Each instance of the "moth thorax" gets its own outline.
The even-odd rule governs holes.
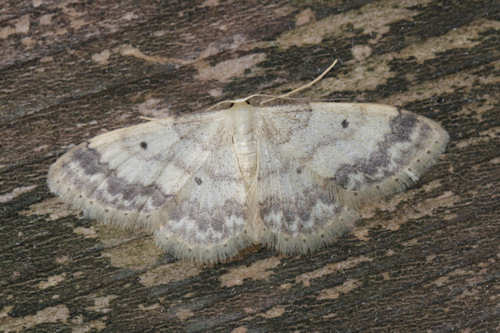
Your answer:
[[[243,104],[237,103],[231,110],[233,142],[239,166],[244,178],[248,181],[255,175],[257,166],[257,157],[256,153],[257,149],[257,144],[255,136],[255,119],[253,107],[243,103]]]

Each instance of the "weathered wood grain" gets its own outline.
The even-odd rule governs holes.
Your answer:
[[[250,332],[301,331],[492,332],[500,330],[500,154],[499,3],[493,0],[473,1],[217,1],[4,1],[0,9],[0,275],[0,331],[67,331],[82,332],[199,331]],[[153,244],[150,236],[103,227],[91,220],[82,219],[47,192],[46,173],[50,164],[69,147],[101,132],[138,123],[141,116],[158,117],[169,112],[190,112],[208,107],[219,100],[246,96],[254,92],[281,93],[312,80],[336,58],[342,62],[322,81],[303,95],[310,100],[373,102],[396,105],[439,121],[451,135],[450,145],[438,164],[412,189],[374,207],[366,207],[358,227],[331,246],[308,257],[282,257],[267,249],[251,248],[227,264],[200,266],[167,258]]]

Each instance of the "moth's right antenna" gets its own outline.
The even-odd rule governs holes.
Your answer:
[[[312,81],[287,93],[268,99],[262,102],[261,104],[263,104],[267,103],[276,99],[285,98],[289,97],[290,95],[295,94],[301,91],[310,87],[319,81],[335,66],[338,61],[337,58],[325,71]]]

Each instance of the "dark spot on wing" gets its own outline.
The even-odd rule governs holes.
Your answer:
[[[341,124],[343,128],[347,128],[349,126],[349,122],[345,119],[341,122]]]
[[[143,141],[140,143],[140,147],[145,150],[147,149],[147,143]]]
[[[198,177],[195,177],[194,179],[197,184],[200,185],[202,184],[202,179]]]

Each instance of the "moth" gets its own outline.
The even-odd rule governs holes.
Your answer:
[[[417,181],[445,149],[449,138],[447,132],[437,123],[427,118],[392,106],[358,103],[311,103],[271,106],[251,106],[246,98],[233,101],[229,108],[159,119],[99,135],[69,150],[50,167],[47,180],[50,190],[91,218],[121,227],[145,229],[152,233],[157,244],[176,257],[203,262],[220,262],[253,243],[260,243],[287,254],[306,253],[328,244],[339,235],[351,229],[358,218],[359,205],[403,190]]]

